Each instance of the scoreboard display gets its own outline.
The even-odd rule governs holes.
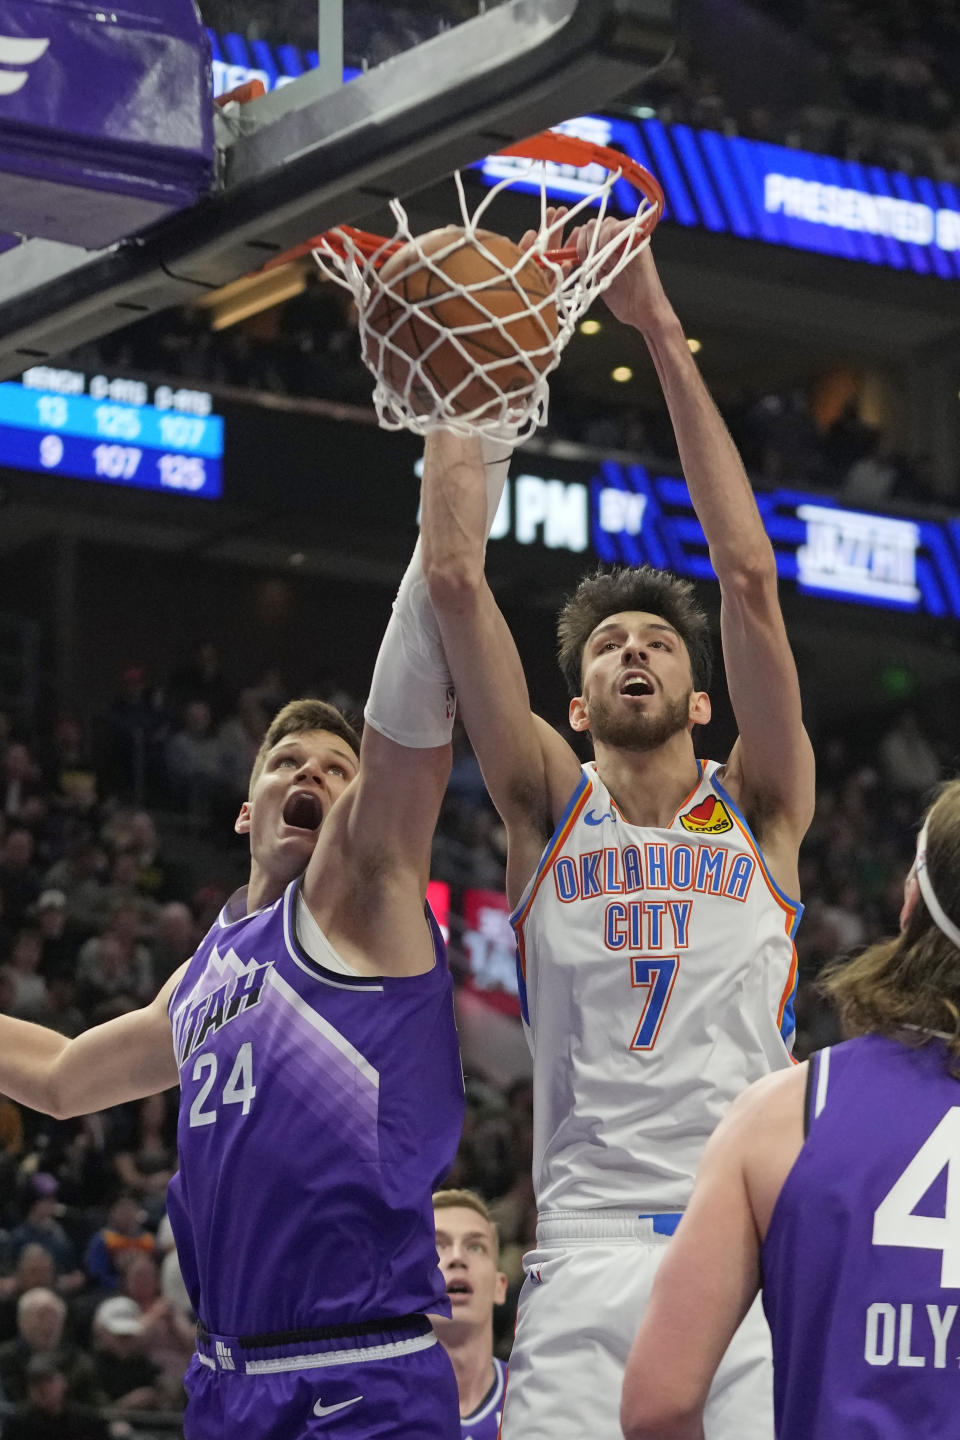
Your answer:
[[[81,372],[38,366],[24,373],[20,382],[0,382],[0,466],[182,495],[216,498],[222,494],[223,418],[212,412],[212,397],[206,392],[163,384],[151,387],[145,381],[96,375],[89,378]]]

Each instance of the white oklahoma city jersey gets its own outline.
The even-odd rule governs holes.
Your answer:
[[[626,823],[592,765],[588,766],[511,920],[517,935],[521,1003],[534,1063],[534,1181],[540,1213],[599,1207],[673,1212],[685,1208],[704,1144],[733,1100],[750,1082],[791,1063],[797,966],[793,938],[802,910],[774,885],[744,817],[716,779],[717,762],[698,762],[700,780],[666,828],[637,827]]]

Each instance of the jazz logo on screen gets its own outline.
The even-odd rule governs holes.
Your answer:
[[[916,565],[919,536],[918,525],[908,520],[853,512],[826,506],[803,504],[797,507],[797,517],[806,524],[806,542],[797,549],[797,579],[801,586],[891,603],[916,605],[921,597],[916,581]]]
[[[46,51],[50,43],[49,38],[29,39],[0,35],[0,67],[17,67],[33,65]],[[21,68],[0,68],[0,96],[11,95],[22,89],[29,77],[29,71]]]

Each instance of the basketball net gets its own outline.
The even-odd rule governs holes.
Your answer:
[[[460,171],[454,171],[463,231],[448,247],[426,254],[411,231],[407,214],[399,198],[389,204],[396,225],[392,238],[373,236],[345,225],[320,237],[312,253],[324,276],[350,290],[357,307],[362,357],[376,381],[373,398],[380,425],[389,430],[406,429],[422,435],[440,426],[466,436],[479,434],[515,442],[527,438],[548,421],[549,379],[581,317],[647,243],[664,207],[662,189],[647,171],[618,152],[557,132],[546,132],[500,153],[527,161],[493,187],[471,214]],[[482,221],[500,193],[519,180],[539,183],[540,223],[534,244],[511,265],[499,259],[478,234]],[[577,165],[589,190],[559,220],[548,226],[548,162]],[[467,286],[453,280],[439,267],[446,255],[466,242],[480,249],[491,273],[484,280]],[[613,191],[622,178],[640,193],[640,207],[601,245],[599,241],[600,223],[610,214]],[[456,383],[444,392],[438,385],[430,361],[439,348],[453,346],[460,356]],[[483,290],[506,284],[516,291],[518,309],[502,318],[483,310]],[[562,231],[583,221],[588,208],[597,221],[583,257],[562,245]],[[542,296],[530,297],[517,275],[533,258],[553,280]],[[466,301],[466,313],[480,316],[466,325],[440,324],[432,308],[454,298]],[[427,299],[418,302],[406,299],[403,277],[425,268],[432,272]],[[501,354],[484,360],[469,345],[470,336],[493,328],[499,332]],[[430,338],[415,357],[393,340],[414,317],[420,334],[426,329]],[[403,246],[409,246],[409,264],[385,286],[379,268]],[[540,345],[533,349],[520,346],[513,333],[518,317],[531,316]],[[387,328],[372,329],[367,320],[380,297],[386,297],[390,318]],[[546,307],[556,307],[556,334],[545,316]],[[483,401],[469,409],[471,391]]]

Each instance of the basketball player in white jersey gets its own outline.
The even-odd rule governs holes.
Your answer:
[[[506,1378],[506,1365],[493,1352],[493,1309],[505,1301],[508,1276],[499,1269],[499,1236],[486,1203],[475,1192],[465,1189],[438,1190],[433,1197],[436,1244],[441,1270],[452,1309],[451,1317],[432,1316],[435,1333],[451,1359],[457,1383],[460,1406],[461,1440],[498,1440]]]
[[[642,333],[660,378],[692,500],[705,532],[721,592],[721,632],[728,687],[740,734],[724,764],[696,759],[692,731],[710,719],[708,625],[687,583],[646,567],[587,578],[559,617],[560,660],[571,687],[570,725],[592,739],[596,761],[583,767],[562,736],[532,715],[518,652],[483,576],[484,462],[492,447],[439,431],[428,437],[422,512],[423,554],[429,592],[468,731],[509,836],[508,888],[517,940],[521,1000],[534,1060],[534,1178],[540,1215],[536,1250],[527,1256],[502,1427],[502,1440],[620,1440],[619,1399],[628,1350],[659,1262],[683,1213],[703,1146],[736,1095],[752,1080],[791,1064],[799,848],[814,806],[814,762],[802,721],[798,679],[778,602],[775,560],[739,456],[699,373],[647,249],[614,281],[604,297],[615,315]],[[705,1408],[707,1440],[773,1440],[770,1337],[756,1306],[730,1347]],[[592,227],[575,232],[582,254]]]

